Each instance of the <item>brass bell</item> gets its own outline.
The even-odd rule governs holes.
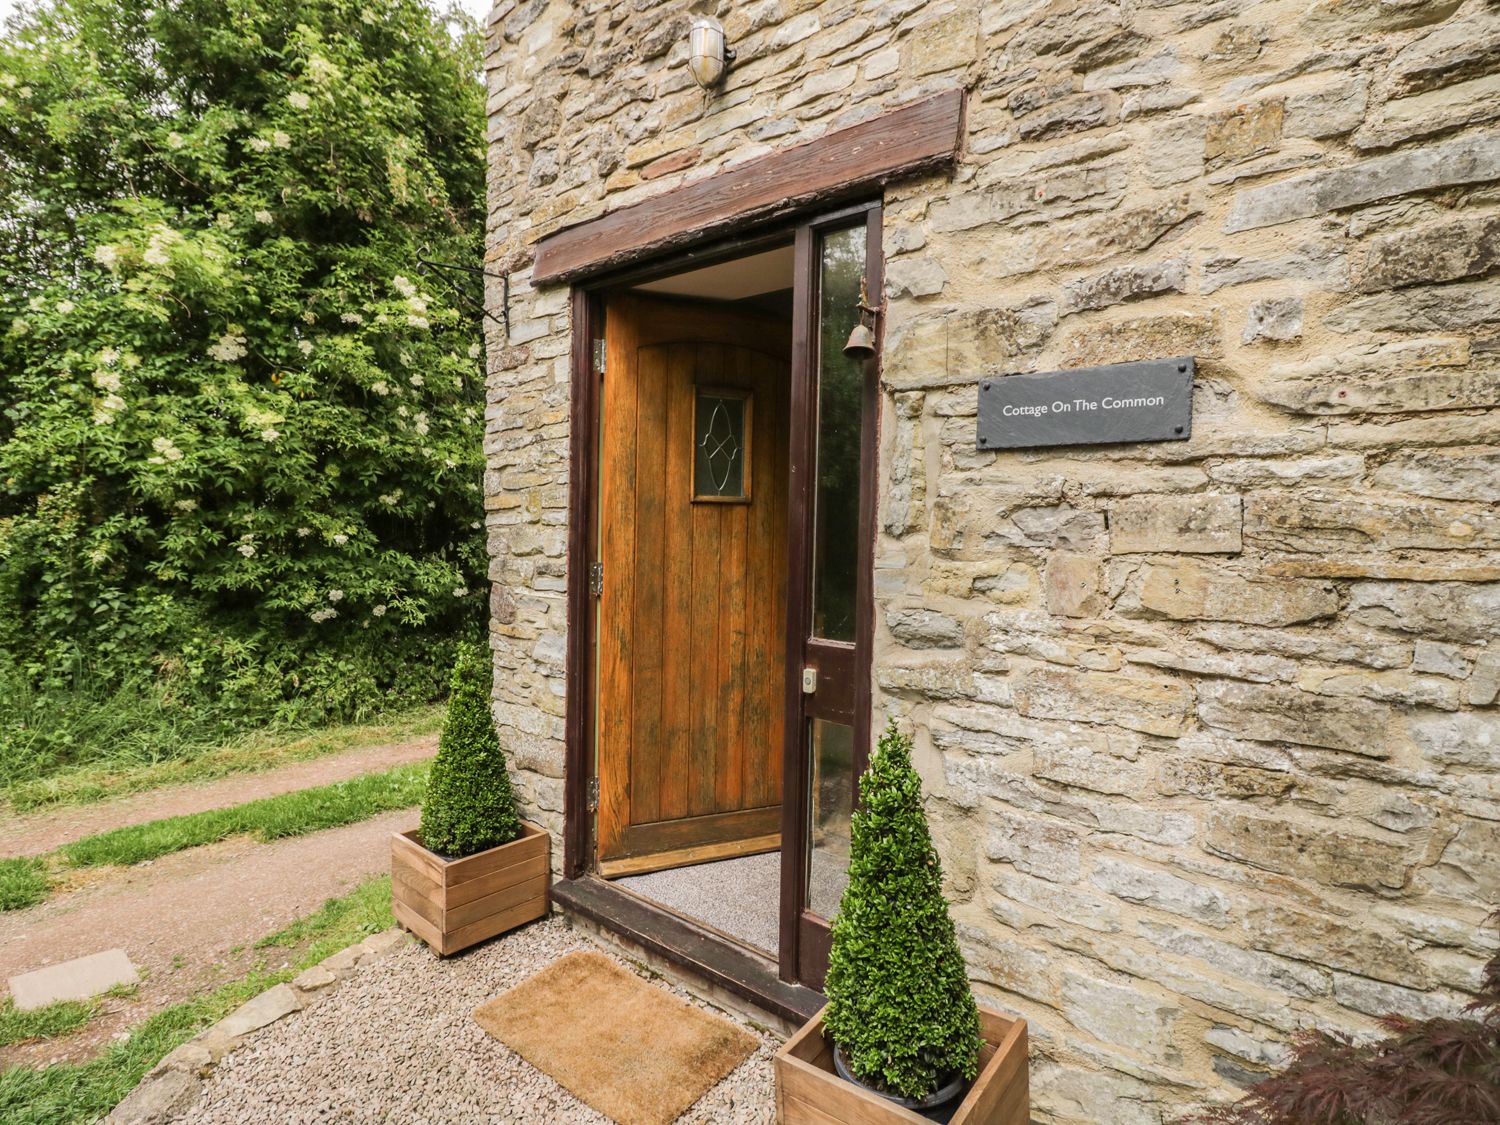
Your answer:
[[[857,361],[865,361],[875,356],[875,344],[873,332],[870,327],[861,321],[851,332],[843,351],[846,356]]]

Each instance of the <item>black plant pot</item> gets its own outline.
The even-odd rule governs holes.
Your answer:
[[[910,1099],[867,1083],[856,1076],[848,1064],[841,1047],[835,1045],[833,1049],[833,1061],[836,1073],[843,1079],[934,1122],[947,1123],[951,1118],[968,1086],[961,1074],[955,1073],[924,1099]]]

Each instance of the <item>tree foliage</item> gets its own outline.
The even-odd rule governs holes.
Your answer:
[[[463,646],[454,668],[450,700],[422,811],[420,831],[424,846],[440,855],[459,858],[513,841],[521,831],[508,772],[489,709],[491,666],[485,651],[477,646]]]
[[[1389,1034],[1381,1039],[1357,1044],[1346,1037],[1315,1030],[1303,1033],[1294,1043],[1291,1060],[1283,1070],[1256,1084],[1241,1101],[1197,1119],[1215,1125],[1406,1125],[1500,1125],[1500,956],[1499,952],[1486,964],[1481,992],[1469,1007],[1472,1019],[1434,1018],[1416,1020],[1393,1014],[1381,1019]]]
[[[921,782],[911,763],[911,741],[891,723],[881,736],[875,755],[860,783],[860,807],[853,813],[849,880],[832,927],[832,944],[825,988],[828,999],[826,1030],[843,1051],[856,1075],[873,1085],[912,1099],[925,1097],[956,1072],[971,1080],[977,1072],[980,1043],[978,1014],[942,887],[941,869],[921,803]]]
[[[293,708],[349,716],[390,695],[431,697],[441,685],[451,638],[480,619],[483,378],[479,329],[472,309],[417,257],[478,264],[483,222],[483,101],[475,30],[458,35],[421,0],[48,0],[15,23],[0,48],[0,656],[0,668],[44,688],[90,674],[115,683],[141,675],[261,720]]]

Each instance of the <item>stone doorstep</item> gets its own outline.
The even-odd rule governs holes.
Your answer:
[[[192,1105],[200,1091],[202,1082],[225,1056],[260,1031],[293,1013],[318,1003],[336,985],[349,977],[360,964],[377,959],[412,940],[397,927],[366,938],[300,973],[289,983],[279,984],[248,1000],[233,1012],[166,1055],[105,1119],[105,1125],[162,1125]]]
[[[90,999],[116,987],[136,985],[139,980],[138,973],[123,949],[116,948],[14,976],[8,980],[12,998],[17,1011],[29,1011],[62,1001]]]

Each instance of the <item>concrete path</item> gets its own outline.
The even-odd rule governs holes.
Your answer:
[[[329,784],[433,757],[439,737],[435,734],[395,744],[372,746],[298,762],[262,772],[229,776],[218,780],[161,788],[94,804],[53,809],[9,819],[0,828],[0,857],[42,855],[77,839],[119,827],[240,804],[301,789]]]
[[[0,914],[0,979],[117,946],[142,970],[143,980],[133,1000],[109,1002],[107,1016],[93,1021],[83,1032],[58,1041],[0,1050],[0,1067],[20,1062],[36,1064],[87,1056],[97,1045],[155,1011],[242,976],[261,957],[269,958],[271,969],[281,965],[279,950],[253,950],[253,942],[282,928],[368,878],[390,870],[389,834],[415,826],[419,814],[416,808],[391,812],[354,825],[264,844],[243,837],[188,850],[132,867],[82,872],[65,893],[28,910]]]

